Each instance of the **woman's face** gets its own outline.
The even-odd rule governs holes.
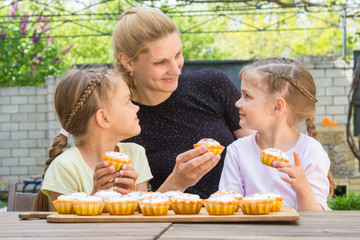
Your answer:
[[[160,93],[170,94],[175,91],[178,85],[178,78],[184,63],[182,52],[182,45],[180,37],[178,33],[174,32],[158,40],[153,41],[146,44],[147,52],[139,54],[136,61],[132,62],[134,71],[134,74],[138,90],[141,92]]]

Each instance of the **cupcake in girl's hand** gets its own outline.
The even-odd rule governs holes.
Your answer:
[[[289,163],[289,157],[283,152],[277,149],[273,148],[268,148],[264,150],[260,150],[261,160],[262,163],[271,167],[273,167],[272,164],[273,161],[276,161]]]
[[[212,152],[215,155],[221,155],[221,154],[225,148],[224,146],[220,145],[220,143],[215,140],[211,138],[202,138],[198,143],[194,144],[195,149],[196,148],[199,147],[203,145],[207,147],[208,148],[208,152]]]
[[[245,197],[241,200],[239,202],[240,207],[243,213],[246,214],[253,215],[257,215],[268,214],[271,210],[273,205],[274,199],[267,195],[262,193],[257,193]]]
[[[204,200],[204,204],[205,208],[210,215],[233,215],[237,210],[239,206],[238,200],[229,195],[219,195],[221,196],[217,196]]]
[[[86,215],[91,216],[100,215],[102,212],[105,204],[102,199],[94,196],[87,196],[85,197],[78,197],[75,201],[74,199],[73,204],[75,211],[76,215]]]
[[[57,212],[61,214],[71,214],[75,213],[73,205],[73,201],[77,199],[79,197],[83,197],[87,196],[87,194],[82,192],[78,192],[74,193],[65,195],[61,195],[56,199],[58,200],[54,200],[53,203],[55,207]]]
[[[128,155],[118,152],[105,152],[105,153],[102,157],[102,161],[107,161],[109,166],[114,166],[116,171],[120,171],[122,167],[122,165],[126,164],[127,165],[131,163],[131,160]]]
[[[199,213],[201,209],[203,204],[203,201],[198,195],[194,194],[182,193],[177,195],[173,195],[171,199],[171,209],[177,214],[197,214]]]
[[[169,209],[171,203],[168,197],[167,197],[163,195],[164,194],[154,193],[142,199],[139,203],[141,210],[142,214],[146,216],[156,216],[167,215],[167,213]]]
[[[109,200],[105,201],[108,212],[112,215],[129,215],[134,214],[138,206],[139,201],[135,198],[127,195],[121,195],[119,196],[110,198]]]

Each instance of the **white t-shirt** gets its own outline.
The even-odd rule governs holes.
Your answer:
[[[69,194],[75,192],[83,192],[90,194],[93,189],[93,178],[94,172],[87,164],[76,146],[72,146],[57,157],[53,161],[46,172],[41,190],[45,195],[50,196],[50,191],[65,194]],[[119,148],[120,152],[127,154],[132,161],[130,166],[132,166],[138,174],[136,184],[148,181],[153,177],[151,173],[145,152],[145,149],[140,145],[133,143],[118,143],[117,145]]]
[[[282,180],[279,176],[288,174],[280,172],[275,168],[262,164],[260,157],[260,150],[256,142],[256,133],[254,134],[237,140],[227,147],[227,152],[221,177],[219,187],[220,190],[234,190],[246,196],[259,192],[275,192],[285,196],[283,205],[297,207],[296,202],[296,194],[288,183]],[[311,186],[316,200],[324,209],[328,209],[327,204],[327,199],[329,192],[329,183],[327,176],[330,166],[330,161],[327,154],[320,143],[313,138],[301,133],[296,144],[286,153],[289,157],[289,163],[294,165],[294,158],[293,153],[296,149],[299,153],[306,176]]]

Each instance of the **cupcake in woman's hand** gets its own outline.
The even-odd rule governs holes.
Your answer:
[[[205,208],[210,215],[233,215],[237,210],[239,206],[238,200],[229,195],[221,195],[219,196],[215,196],[204,200],[204,204]]]
[[[88,196],[84,197],[78,197],[75,201],[74,199],[73,204],[75,211],[76,215],[86,215],[91,216],[100,215],[102,212],[105,205],[105,204],[102,199],[94,196]]]
[[[171,203],[168,197],[164,196],[163,194],[155,193],[149,195],[141,200],[140,199],[139,206],[140,204],[141,212],[146,216],[156,216],[167,215],[167,213],[169,209]]]
[[[225,148],[224,146],[220,145],[220,143],[215,140],[211,138],[202,138],[198,143],[194,144],[195,149],[196,148],[199,147],[203,145],[207,147],[208,148],[208,152],[212,152],[215,155],[221,155],[221,154]]]
[[[257,215],[268,214],[271,210],[273,205],[274,199],[267,195],[262,193],[257,193],[245,197],[241,200],[239,202],[240,207],[243,213],[246,214],[253,215]]]
[[[194,194],[182,193],[177,195],[173,195],[171,199],[171,209],[177,214],[197,214],[199,213],[201,209],[203,204],[203,201],[198,195]]]
[[[105,152],[105,153],[102,157],[102,161],[107,161],[109,166],[114,166],[116,171],[120,171],[122,167],[122,165],[126,164],[127,165],[131,163],[131,160],[128,155],[118,152]]]
[[[133,197],[131,197],[127,195],[119,195],[121,196],[111,197],[109,200],[105,201],[108,212],[112,215],[129,215],[134,214],[138,206],[139,200]]]
[[[268,148],[264,150],[260,150],[261,161],[262,163],[271,167],[273,167],[272,164],[273,161],[277,161],[282,162],[289,163],[289,157],[283,152],[275,148]]]

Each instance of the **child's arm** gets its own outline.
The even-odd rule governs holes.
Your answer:
[[[292,188],[296,193],[297,207],[298,210],[324,210],[320,204],[316,200],[314,195],[310,184],[306,177],[301,161],[300,157],[297,151],[292,154],[294,154],[294,165],[286,163],[274,161],[273,166],[277,168],[281,172],[288,174],[288,176],[281,176],[282,180],[290,184]]]
[[[144,182],[137,184],[135,188],[136,191],[148,192],[147,182]]]

